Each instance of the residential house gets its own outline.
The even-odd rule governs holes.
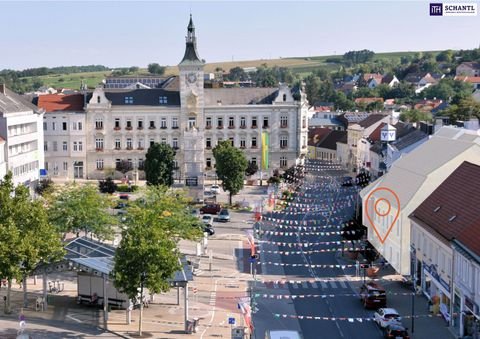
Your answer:
[[[341,112],[321,111],[316,111],[313,115],[309,120],[309,127],[314,127],[327,128],[335,130],[343,130],[345,129],[342,123],[338,117],[342,114]]]
[[[318,140],[314,146],[315,152],[314,159],[329,161],[337,161],[337,142],[346,143],[347,139],[347,131],[338,131],[326,129],[327,132]]]
[[[361,191],[363,211],[363,223],[368,229],[368,240],[386,259],[398,273],[409,276],[411,272],[410,251],[407,245],[411,242],[409,215],[464,161],[469,161],[476,164],[480,164],[480,140],[476,132],[452,127],[442,127],[436,134],[409,153],[395,161],[388,172]],[[369,216],[374,214],[372,207],[382,196],[373,192],[376,188],[385,187],[395,192],[400,202],[400,206],[392,206],[388,219],[386,216],[384,224],[380,225],[383,230],[387,227],[386,220],[392,221],[398,210],[398,217],[389,236],[383,242],[377,236],[367,216],[366,209],[369,208]],[[367,203],[367,199],[371,193],[370,199]]]
[[[364,73],[362,77],[362,84],[363,82],[366,86],[367,87],[372,89],[383,83],[382,82],[383,77],[381,74],[377,73]]]
[[[456,69],[456,75],[459,76],[463,76],[476,77],[480,76],[480,63],[478,62],[462,62]]]
[[[393,74],[386,74],[382,79],[382,84],[384,84],[391,88],[400,83],[400,82],[397,77]]]
[[[331,132],[331,129],[327,128],[319,127],[310,127],[309,125],[308,136],[308,157],[311,159],[317,159],[316,144]]]
[[[382,106],[383,108],[384,100],[384,99],[380,97],[364,97],[362,98],[357,98],[353,101],[356,103],[354,104],[358,106],[362,105],[366,107],[370,104],[377,102],[383,105]]]
[[[480,76],[455,76],[454,80],[462,82],[470,83],[472,85],[474,90],[479,90],[480,88]]]
[[[415,93],[417,94],[421,92],[425,89],[433,85],[437,84],[439,80],[437,76],[432,76],[432,74],[428,73],[410,73],[405,76],[404,80],[405,82],[413,84],[415,87]]]
[[[0,136],[2,139],[1,145],[4,154],[0,159],[0,165],[6,163],[6,171],[11,171],[13,176],[13,183],[16,185],[22,184],[29,188],[32,192],[37,185],[40,177],[40,169],[44,168],[43,136],[42,129],[43,111],[26,100],[21,96],[8,89],[4,84],[0,84]],[[5,174],[5,169],[0,169],[0,174]]]
[[[479,316],[480,288],[480,267],[479,263],[480,253],[480,215],[477,210],[480,203],[480,166],[470,162],[464,161],[440,184],[435,189],[410,215],[411,225],[411,237],[412,269],[415,281],[421,285],[423,291],[432,302],[434,314],[440,312],[443,316],[453,327],[459,337],[473,336],[473,319]],[[476,335],[480,334],[477,326]]]
[[[413,108],[417,110],[423,111],[426,112],[431,112],[431,111],[439,108],[442,104],[446,105],[443,100],[434,98],[435,99],[426,99],[420,100],[414,104]]]
[[[84,94],[79,93],[77,94],[67,95],[59,94],[43,95],[34,99],[33,103],[44,110],[43,125],[44,142],[43,147],[45,154],[45,168],[49,176],[54,179],[57,178],[68,179],[72,178],[76,179],[87,178],[86,171],[87,161],[86,157],[87,133],[91,138],[95,138],[96,147],[100,150],[105,149],[105,145],[100,139],[96,137],[96,131],[102,131],[104,127],[101,120],[96,121],[95,125],[92,130],[87,131],[86,127],[85,98]]]

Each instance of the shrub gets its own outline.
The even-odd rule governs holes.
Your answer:
[[[138,190],[138,186],[134,185],[133,184],[130,188],[128,185],[117,185],[117,187],[116,191],[119,192],[134,192]]]

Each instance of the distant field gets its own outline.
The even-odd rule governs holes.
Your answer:
[[[266,59],[242,61],[235,61],[211,63],[207,63],[204,71],[209,73],[214,72],[216,68],[221,68],[227,72],[234,67],[258,67],[265,63],[269,67],[277,66],[290,68],[293,72],[303,77],[308,75],[313,71],[319,68],[325,68],[331,72],[339,68],[338,64],[324,62],[330,58],[341,58],[341,55],[332,55],[330,56],[295,57],[276,59]],[[62,88],[62,87],[75,89],[79,89],[82,79],[91,89],[97,85],[107,76],[112,72],[98,72],[76,73],[44,76],[38,77],[44,81],[45,85],[56,88]],[[420,52],[394,52],[390,53],[381,53],[375,54],[374,60],[389,60],[394,59],[399,60],[404,56],[412,56]],[[167,66],[165,75],[178,75],[178,66]],[[141,69],[139,74],[147,74],[146,69]],[[430,51],[435,55],[439,51]]]

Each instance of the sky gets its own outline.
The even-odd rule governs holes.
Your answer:
[[[378,52],[459,49],[479,48],[480,17],[429,17],[429,1],[392,1],[248,1],[135,1],[19,1],[11,2],[0,0],[0,69],[21,69],[46,66],[46,67],[99,64],[111,67],[146,66],[153,61],[162,65],[177,65],[183,56],[186,32],[190,11],[194,17],[200,57],[209,62],[261,59],[297,56],[340,55],[350,50],[368,49]]]

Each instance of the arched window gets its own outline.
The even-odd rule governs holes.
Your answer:
[[[97,96],[97,103],[100,103],[101,101],[101,100],[100,96]]]
[[[287,95],[285,94],[283,94],[283,101],[285,102],[287,98]]]

